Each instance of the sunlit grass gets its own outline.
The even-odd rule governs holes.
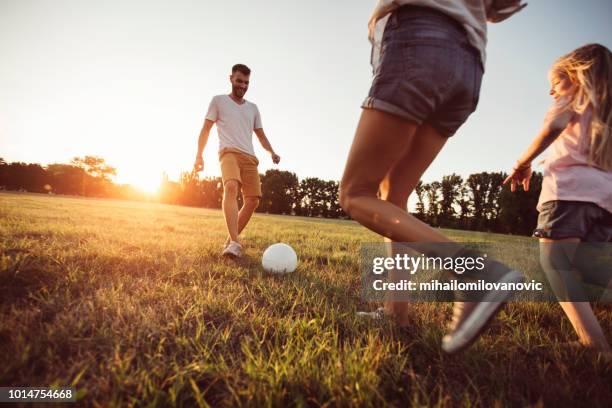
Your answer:
[[[472,348],[458,357],[443,356],[438,346],[451,308],[448,304],[414,304],[410,328],[401,329],[387,321],[363,321],[354,312],[377,307],[360,300],[359,245],[379,238],[353,222],[256,214],[245,235],[246,257],[238,262],[219,258],[226,232],[220,211],[153,204],[1,193],[0,204],[0,385],[42,386],[74,384],[84,404],[174,406],[283,406],[290,405],[331,406],[439,405],[574,405],[607,406],[612,399],[612,369],[591,353],[561,346],[557,343],[576,339],[570,326],[556,304],[511,304]],[[296,248],[300,262],[297,272],[283,277],[266,274],[258,262],[265,246],[281,240]],[[524,239],[497,235],[447,231],[457,239],[479,241]],[[612,332],[612,309],[608,306],[596,309],[606,333]]]

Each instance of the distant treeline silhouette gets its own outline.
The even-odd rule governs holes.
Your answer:
[[[537,217],[536,205],[541,187],[542,177],[541,173],[534,173],[530,191],[510,192],[509,186],[501,185],[507,174],[502,172],[481,172],[464,178],[455,174],[444,176],[441,181],[426,183],[419,182],[415,189],[416,203],[414,215],[431,225],[439,227],[518,234],[530,234],[535,225]],[[178,182],[163,178],[158,194],[153,195],[142,192],[130,185],[119,185],[111,182],[117,171],[105,163],[104,159],[95,156],[75,157],[70,164],[51,164],[46,166],[18,162],[8,163],[0,157],[0,188],[8,190],[152,201],[164,203],[212,208],[221,208],[223,189],[220,176],[200,179],[196,173],[182,172]],[[340,207],[338,200],[339,182],[311,177],[299,180],[295,173],[277,170],[269,170],[261,176],[263,193],[258,212],[328,218],[349,218]]]

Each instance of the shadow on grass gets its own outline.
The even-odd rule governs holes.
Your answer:
[[[57,278],[57,269],[63,266],[61,262],[51,256],[45,255],[38,255],[26,249],[14,248],[0,250],[0,255],[3,259],[3,267],[0,271],[0,304],[11,303],[27,297],[31,293],[40,291],[51,286]]]

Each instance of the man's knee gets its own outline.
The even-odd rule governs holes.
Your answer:
[[[237,198],[238,194],[239,186],[239,184],[237,180],[229,180],[224,183],[224,198],[228,198],[232,199]]]

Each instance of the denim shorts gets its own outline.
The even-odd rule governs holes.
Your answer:
[[[447,137],[451,137],[477,107],[483,73],[483,68],[480,53],[468,41],[467,35],[461,24],[449,16],[430,8],[410,6],[403,6],[392,13],[386,25],[382,40],[380,63],[375,71],[372,86],[362,107],[381,111],[396,115],[420,124],[429,124],[442,135]]]
[[[561,239],[566,238],[579,238],[585,242],[612,242],[612,213],[590,202],[568,201],[560,201],[549,201],[541,205],[536,229],[532,235],[539,238]]]

